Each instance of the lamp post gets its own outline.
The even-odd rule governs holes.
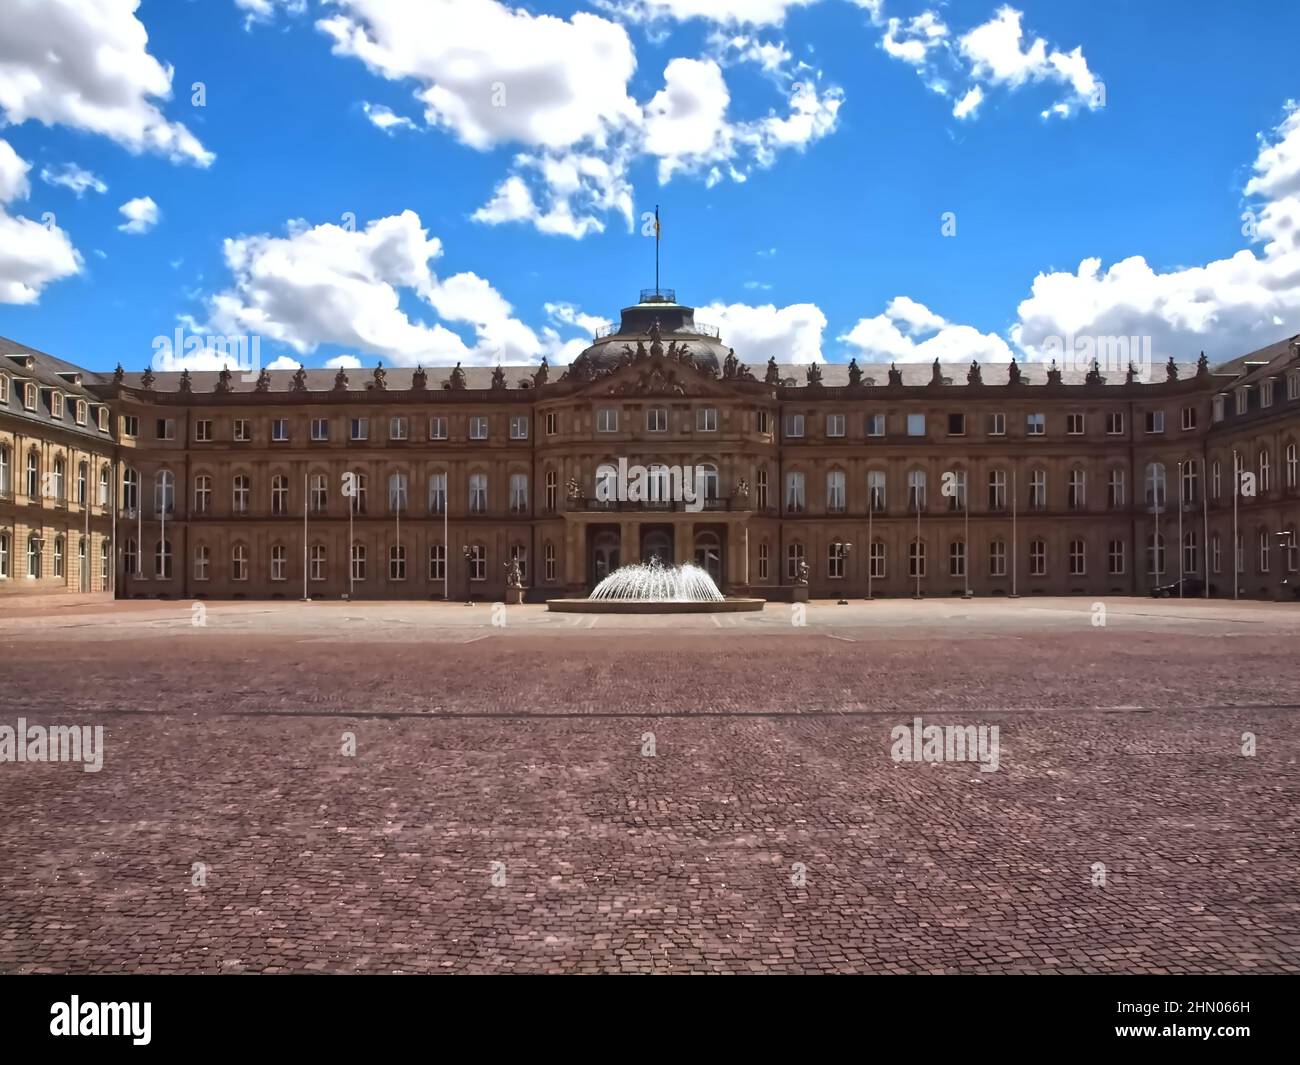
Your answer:
[[[1279,581],[1275,594],[1276,601],[1283,601],[1289,589],[1289,583],[1288,579],[1290,554],[1293,549],[1292,535],[1289,530],[1284,529],[1275,533],[1279,554],[1278,565]]]
[[[472,566],[474,558],[474,552],[472,547],[468,544],[463,547],[463,556],[466,566],[467,596],[465,605],[472,606]]]

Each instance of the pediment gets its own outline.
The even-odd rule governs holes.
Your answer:
[[[593,396],[646,397],[723,397],[736,395],[730,385],[697,368],[689,361],[664,355],[652,355],[639,359],[635,359],[582,385],[577,394]]]

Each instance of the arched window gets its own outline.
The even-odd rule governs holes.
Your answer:
[[[947,509],[951,512],[964,511],[967,489],[967,472],[962,469],[945,471],[942,479],[941,490],[947,501]]]
[[[548,513],[553,513],[558,507],[558,473],[553,469],[548,469],[545,473],[545,506]]]
[[[886,489],[887,484],[885,471],[871,470],[867,475],[868,496],[869,506],[872,512],[881,513],[886,509],[887,501]]]
[[[788,544],[786,553],[787,567],[787,580],[796,581],[800,575],[800,564],[805,560],[805,552],[802,543],[797,540]]]
[[[100,591],[105,592],[109,590],[110,578],[109,574],[110,570],[110,546],[108,537],[101,538],[100,549]]]
[[[441,514],[445,512],[447,504],[447,472],[433,472],[428,479],[428,505],[430,514]]]
[[[250,478],[243,474],[238,474],[233,478],[232,487],[232,509],[234,513],[239,514],[247,513],[250,499]]]
[[[998,538],[994,538],[989,542],[988,555],[988,563],[989,577],[1002,577],[1006,576],[1007,554],[1007,546],[1005,540]]]
[[[1270,490],[1271,484],[1271,471],[1270,456],[1267,449],[1261,449],[1258,455],[1258,490],[1261,492],[1266,492]]]
[[[926,506],[927,477],[924,470],[917,468],[909,471],[907,476],[908,486],[908,511],[913,512],[924,510]]]
[[[327,479],[325,473],[316,473],[311,475],[309,483],[310,508],[312,513],[321,514],[325,512],[327,507]]]
[[[65,469],[65,463],[62,456],[56,456],[53,464],[52,495],[53,499],[62,503],[66,498]]]
[[[716,465],[709,463],[700,463],[697,467],[697,482],[702,492],[703,499],[707,501],[720,498],[720,487],[719,474]]]
[[[1155,533],[1150,533],[1147,540],[1148,574],[1159,576],[1165,572],[1165,546],[1163,534]]]
[[[486,473],[475,473],[470,475],[469,482],[469,513],[480,514],[487,512],[487,502],[488,480]]]
[[[101,466],[99,475],[98,496],[97,502],[99,506],[104,507],[109,506],[110,494],[110,467],[106,464]]]
[[[78,464],[76,487],[76,499],[78,504],[82,506],[86,505],[88,501],[89,475],[89,467],[87,462],[83,461]]]
[[[34,532],[28,535],[27,548],[27,579],[40,579],[42,570],[42,542],[39,536]]]
[[[1196,459],[1188,459],[1182,463],[1181,502],[1188,503],[1197,502],[1199,490],[1199,467]]]
[[[804,511],[806,505],[805,488],[805,477],[802,471],[788,471],[786,478],[786,509],[788,513],[800,513]]]
[[[388,506],[390,513],[400,513],[409,509],[408,484],[408,475],[404,472],[399,471],[391,473],[388,482]]]
[[[440,542],[435,542],[430,545],[428,574],[430,581],[443,582],[446,578],[446,545]]]
[[[487,561],[487,553],[486,546],[480,542],[470,546],[468,560],[469,576],[471,581],[486,581]]]
[[[1284,453],[1284,484],[1287,489],[1294,489],[1300,486],[1300,459],[1296,442],[1287,443]]]
[[[528,512],[528,477],[526,473],[514,473],[510,475],[509,488],[510,510],[512,514],[522,514]]]
[[[1261,527],[1257,531],[1257,543],[1258,573],[1263,574],[1268,573],[1270,568],[1270,535],[1267,529]]]
[[[40,499],[39,459],[36,450],[32,450],[27,453],[25,477],[26,481],[25,489],[27,497],[31,500]]]
[[[289,511],[289,488],[287,475],[279,474],[274,474],[271,480],[271,507],[273,515],[286,515]]]
[[[557,565],[556,548],[554,542],[550,541],[546,541],[543,548],[544,570],[544,579],[549,582],[554,582],[557,578]],[[763,549],[767,546],[763,544]]]
[[[966,543],[961,539],[949,542],[949,577],[966,577]]]
[[[1210,488],[1211,494],[1211,498],[1217,500],[1221,497],[1221,463],[1216,458],[1211,465],[1211,483]]]
[[[755,480],[756,490],[756,505],[759,510],[766,510],[769,505],[769,475],[766,466],[759,466],[756,470]]]
[[[988,475],[988,510],[995,512],[1004,511],[1007,507],[1007,475],[1005,470],[999,469],[992,469]]]
[[[841,579],[845,577],[846,559],[845,544],[837,540],[830,542],[827,546],[827,577],[831,579]]]
[[[1080,510],[1086,507],[1086,471],[1078,466],[1069,470],[1067,482],[1067,508],[1073,510]]]
[[[528,552],[527,547],[522,544],[516,543],[510,545],[509,552],[509,557],[518,564],[521,579],[525,585],[528,583]]]
[[[870,544],[869,559],[869,573],[872,579],[884,579],[887,571],[887,551],[885,542],[877,538]]]
[[[1220,535],[1216,533],[1211,536],[1210,543],[1210,558],[1211,568],[1214,573],[1220,573],[1222,561],[1221,557],[1222,551],[1222,544]]]
[[[9,579],[11,575],[10,570],[10,534],[5,531],[0,531],[0,579]]]
[[[172,551],[170,541],[160,540],[155,543],[155,578],[160,579],[170,579],[172,575]]]
[[[1044,510],[1047,506],[1047,477],[1046,470],[1040,468],[1031,470],[1029,484],[1029,508],[1035,510]]]
[[[139,488],[140,480],[138,471],[128,467],[124,470],[122,506],[124,511],[132,514],[139,508]]]
[[[826,485],[826,499],[827,513],[842,513],[846,508],[845,474],[842,470],[831,470],[827,472]]]
[[[140,576],[139,567],[140,561],[136,541],[132,538],[128,538],[125,542],[123,548],[123,569],[126,574]]]
[[[87,543],[84,535],[78,538],[78,576],[81,592],[87,592],[91,591],[90,575],[87,569]]]
[[[1183,554],[1182,563],[1184,574],[1196,574],[1199,569],[1199,537],[1196,529],[1189,529],[1184,532],[1182,547]]]
[[[715,583],[722,584],[722,547],[720,538],[716,533],[709,530],[696,533],[694,545],[695,564],[706,571]]]
[[[1151,509],[1163,509],[1166,501],[1166,477],[1165,468],[1162,463],[1153,462],[1147,464],[1145,468],[1145,502],[1147,507]]]
[[[0,445],[0,497],[9,496],[11,489],[11,470],[10,449],[4,445]]]
[[[171,516],[174,508],[174,476],[170,470],[162,469],[156,474],[154,494],[155,516]]]
[[[757,579],[761,581],[768,581],[770,562],[770,548],[767,541],[763,541],[758,544],[757,551]]]
[[[1123,508],[1126,504],[1126,483],[1125,472],[1122,467],[1113,467],[1108,471],[1107,494],[1107,502],[1108,508],[1114,510]]]
[[[345,492],[351,500],[351,509],[354,514],[365,514],[367,510],[367,476],[361,471],[350,471],[345,480]]]

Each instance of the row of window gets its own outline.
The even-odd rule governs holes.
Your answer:
[[[1160,576],[1167,572],[1166,540],[1163,534],[1153,533],[1146,538],[1147,575]],[[1027,544],[1028,575],[1041,578],[1048,575],[1048,548],[1046,539],[1032,537]],[[990,577],[1007,577],[1008,544],[999,537],[988,544],[985,573]],[[1067,573],[1071,576],[1087,576],[1088,548],[1086,540],[1077,538],[1069,541],[1066,551]],[[909,578],[927,577],[927,543],[921,539],[914,539],[908,544],[906,573]],[[957,578],[967,577],[967,546],[964,540],[956,539],[948,543],[946,576]],[[1182,572],[1192,574],[1200,570],[1200,537],[1194,529],[1184,533],[1182,544]],[[825,576],[830,579],[845,578],[848,554],[840,541],[827,545]],[[1112,538],[1106,545],[1107,575],[1120,577],[1126,573],[1126,541]],[[887,578],[887,544],[875,539],[868,550],[868,573],[873,580]],[[1259,573],[1269,573],[1273,534],[1261,527],[1257,532],[1257,568]],[[786,578],[796,580],[806,559],[803,545],[795,541],[786,547]],[[1295,530],[1290,531],[1289,545],[1283,549],[1287,572],[1296,572],[1300,556]],[[1211,537],[1210,563],[1213,573],[1221,572],[1221,541],[1217,534]],[[758,549],[758,580],[766,580],[768,575],[768,546],[763,542]],[[1244,535],[1239,532],[1237,540],[1237,565],[1239,574],[1245,572]]]
[[[1267,409],[1274,405],[1276,397],[1276,378],[1270,378],[1253,385],[1242,385],[1234,390],[1234,410],[1237,415],[1245,415],[1250,408],[1250,396],[1253,388],[1258,395],[1258,408]],[[1286,378],[1287,400],[1292,401],[1300,399],[1300,369],[1289,373]],[[1213,397],[1212,421],[1219,422],[1224,419],[1226,411],[1226,394]]]
[[[403,415],[390,417],[387,421],[387,440],[391,442],[414,440],[411,417]],[[348,439],[358,442],[371,440],[372,419],[366,415],[348,418]],[[331,438],[331,420],[326,417],[314,417],[310,419],[309,436],[310,442],[329,442]],[[270,442],[275,443],[292,443],[291,421],[286,418],[273,418],[270,422]],[[470,416],[467,426],[467,439],[486,442],[489,438],[489,419],[485,416]],[[509,417],[509,439],[514,440],[529,440],[530,415],[518,414]],[[449,439],[448,418],[441,416],[430,416],[427,421],[427,440],[444,441]],[[235,442],[253,442],[253,420],[238,418],[231,422],[231,439]],[[214,419],[196,419],[193,423],[194,442],[216,442]],[[175,440],[176,420],[171,418],[157,418],[155,426],[155,438],[159,440]],[[139,425],[137,416],[123,416],[123,434],[129,437],[139,436]]]
[[[26,550],[26,568],[23,576],[29,579],[38,579],[42,575],[46,540],[35,531],[27,537]],[[65,578],[65,538],[60,534],[54,538],[52,546],[52,576],[56,579]],[[11,568],[11,537],[9,531],[0,531],[0,579],[8,579],[13,576]],[[100,591],[108,591],[110,570],[109,559],[109,543],[106,539],[101,542],[100,555]],[[78,551],[79,573],[86,573],[86,540],[83,536],[78,538]],[[88,575],[88,582],[94,578]]]
[[[971,417],[964,413],[954,412],[946,415],[947,436],[966,436],[971,430]],[[803,413],[787,413],[784,424],[784,434],[787,439],[803,438],[806,434],[807,418]],[[825,437],[842,438],[847,435],[847,416],[842,413],[829,413],[824,416]],[[1039,412],[1025,414],[1024,435],[1033,437],[1047,435],[1047,415]],[[905,414],[905,436],[921,438],[927,435],[927,416],[922,413]],[[1007,420],[1004,412],[986,413],[984,422],[986,435],[998,437],[1007,435]],[[865,433],[866,437],[883,437],[887,435],[887,416],[883,413],[866,414]],[[1121,436],[1125,434],[1125,412],[1112,410],[1103,415],[1106,435]],[[1087,435],[1087,416],[1080,411],[1065,414],[1065,435]],[[1165,411],[1151,410],[1144,413],[1145,433],[1158,434],[1165,432]],[[1197,407],[1189,406],[1182,409],[1181,427],[1185,432],[1197,428]]]
[[[65,419],[67,409],[71,408],[75,423],[81,427],[88,424],[92,409],[91,405],[82,398],[67,397],[59,390],[50,388],[49,411],[51,418]],[[23,409],[34,413],[38,408],[40,387],[36,382],[24,381],[18,384]],[[93,408],[98,430],[102,432],[109,432],[109,411],[107,407],[97,405]],[[7,375],[0,374],[0,405],[7,405],[10,400],[10,382]]]
[[[244,582],[250,579],[252,556],[250,545],[237,543],[231,546],[228,560],[230,581]],[[387,548],[387,579],[391,581],[407,580],[410,550],[406,544],[395,542]],[[465,559],[469,580],[486,582],[488,573],[488,549],[483,543],[469,544]],[[156,579],[171,579],[173,575],[173,548],[170,540],[161,539],[154,542],[152,576]],[[309,581],[322,582],[329,579],[328,552],[324,544],[317,543],[308,546],[307,573]],[[367,545],[357,541],[350,547],[348,578],[351,582],[367,581],[370,575]],[[427,556],[427,579],[432,582],[444,581],[448,577],[446,545],[436,541],[430,545]],[[268,559],[270,579],[275,582],[290,580],[289,548],[283,544],[272,544]],[[193,549],[191,573],[195,581],[207,581],[213,578],[214,560],[212,549],[206,545],[198,545]],[[139,578],[145,576],[135,539],[128,539],[123,546],[124,571]],[[549,541],[543,545],[543,571],[545,580],[553,582],[557,577],[557,548]],[[522,579],[526,582],[528,574],[528,551],[524,545],[511,545],[508,558],[518,564]]]
[[[45,498],[61,502],[66,500],[66,463],[62,456],[55,457],[49,470],[41,472],[38,452],[32,450],[27,453],[24,470],[24,490],[29,499]],[[12,491],[11,452],[7,446],[0,444],[0,497],[9,495]],[[87,501],[90,473],[89,462],[83,461],[78,464],[75,485],[75,502],[84,505]],[[110,498],[111,468],[106,462],[99,469],[97,505],[107,506]]]

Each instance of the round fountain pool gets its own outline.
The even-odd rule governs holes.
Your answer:
[[[689,563],[668,567],[653,558],[647,563],[637,563],[621,567],[601,580],[586,599],[561,599],[547,600],[550,611],[604,613],[678,613],[725,612],[761,610],[766,600],[724,597],[706,570]]]

